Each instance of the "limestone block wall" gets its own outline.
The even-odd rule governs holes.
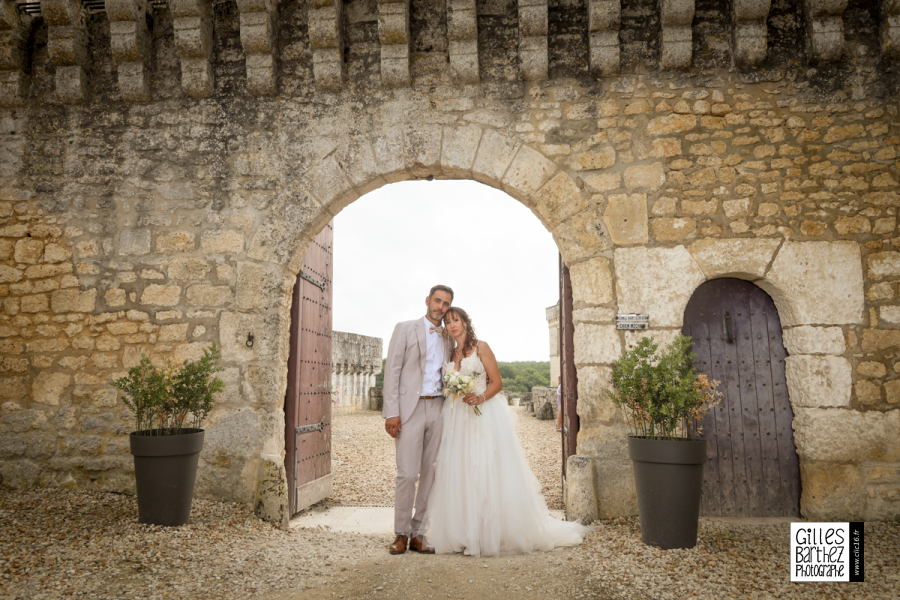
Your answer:
[[[548,324],[549,338],[550,383],[550,387],[556,387],[560,382],[559,327],[559,304],[546,308],[546,316]]]
[[[332,370],[331,385],[333,408],[338,411],[368,410],[369,404],[369,389],[375,385],[375,378],[382,370],[382,352],[383,344],[380,338],[338,331],[332,331]]]
[[[601,517],[635,512],[621,419],[604,397],[611,363],[638,335],[615,330],[615,312],[648,312],[653,336],[674,335],[691,292],[705,279],[728,275],[752,280],[772,294],[783,320],[805,518],[884,519],[900,514],[900,239],[897,228],[900,127],[895,3],[828,3],[842,9],[805,11],[797,2],[677,2],[407,2],[285,0],[277,5],[232,0],[156,2],[141,10],[81,13],[79,3],[39,3],[48,14],[26,13],[4,0],[0,20],[0,476],[5,487],[70,485],[132,490],[127,414],[109,382],[146,354],[159,361],[195,357],[212,341],[222,345],[227,388],[209,422],[196,493],[252,504],[264,518],[286,523],[283,399],[286,388],[291,291],[309,240],[344,207],[372,189],[398,180],[468,178],[497,187],[528,206],[553,235],[572,276],[579,403],[578,471],[592,474],[567,490]],[[150,44],[133,21],[143,14]],[[827,28],[807,27],[808,19],[825,20]],[[385,231],[385,240],[400,239],[402,231]]]

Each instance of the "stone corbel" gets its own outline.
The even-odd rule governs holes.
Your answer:
[[[150,42],[147,27],[147,17],[150,7],[148,0],[104,0],[110,28],[110,40],[112,59],[116,68],[119,90],[123,100],[141,102],[150,100],[149,74],[151,57]]]
[[[84,67],[86,60],[86,51],[84,23],[82,7],[79,0],[40,0],[41,13],[48,28],[48,53],[51,61],[55,66],[55,98],[63,103],[81,103],[86,97],[86,78]]]
[[[278,0],[236,0],[240,15],[240,36],[246,59],[247,88],[253,95],[273,95],[277,89],[276,77],[277,73],[275,51],[276,28],[278,17]]]
[[[664,69],[681,69],[690,67],[692,56],[692,25],[695,9],[694,0],[660,0],[661,39],[660,48],[660,67]]]
[[[882,0],[881,46],[882,51],[886,54],[896,57],[900,57],[900,0]]]
[[[765,59],[767,51],[767,20],[772,0],[732,0],[733,37],[733,54],[735,64],[745,67],[755,66]]]
[[[340,88],[344,80],[343,47],[343,35],[341,23],[341,0],[311,0],[309,7],[309,38],[313,53],[313,72],[316,84],[320,89],[333,90]]]
[[[807,37],[807,43],[811,61],[817,62],[831,62],[839,59],[843,54],[844,45],[843,14],[847,5],[847,0],[804,0],[804,8],[806,13]]]
[[[477,31],[477,10],[475,0],[448,0],[448,38],[449,42],[448,51],[451,73],[455,80],[464,83],[478,83],[480,79]]]
[[[399,87],[408,85],[410,81],[410,61],[409,0],[378,0],[378,26],[380,46],[380,59],[382,83],[387,87]]]
[[[28,90],[29,78],[26,72],[26,45],[31,24],[32,17],[19,11],[14,0],[0,0],[0,106],[20,106],[23,102]]]
[[[539,80],[548,78],[548,0],[518,0],[519,36],[519,55],[522,74],[526,80]]]
[[[181,66],[181,80],[182,90],[191,97],[200,98],[210,96],[214,90],[214,80],[210,62],[212,54],[212,14],[210,0],[170,0],[170,8],[172,12],[176,50]]]
[[[597,75],[611,75],[619,72],[620,64],[620,47],[619,34],[621,18],[621,0],[588,0],[588,19],[590,67],[591,72]]]

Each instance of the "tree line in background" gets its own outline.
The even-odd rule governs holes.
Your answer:
[[[504,387],[504,393],[508,396],[518,396],[530,392],[533,387],[548,387],[550,383],[550,361],[516,361],[514,362],[499,362],[498,364]],[[376,376],[376,387],[382,387],[386,360],[383,361],[381,373]]]

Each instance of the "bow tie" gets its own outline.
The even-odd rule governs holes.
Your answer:
[[[442,335],[444,332],[444,328],[439,326],[430,326],[429,331],[429,332],[433,332],[439,334],[437,335]]]

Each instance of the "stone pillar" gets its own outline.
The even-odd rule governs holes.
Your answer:
[[[448,51],[451,73],[458,81],[468,83],[476,83],[480,80],[477,35],[477,13],[475,0],[448,0],[448,15],[447,22],[449,46]]]
[[[410,59],[409,0],[378,0],[378,20],[380,49],[381,73],[382,83],[387,87],[400,87],[409,85],[410,79],[409,63]]]
[[[197,98],[206,97],[214,92],[214,80],[210,62],[212,51],[212,20],[210,0],[171,0],[170,7],[172,11],[176,50],[181,64],[181,84],[183,92],[189,96]]]
[[[620,47],[619,34],[621,14],[621,5],[620,0],[588,0],[589,59],[591,72],[599,76],[617,74],[620,67]]]
[[[807,41],[810,59],[819,62],[830,62],[840,59],[843,54],[844,43],[843,20],[843,13],[847,5],[847,0],[804,0],[804,8],[806,13]]]
[[[0,0],[0,106],[18,106],[22,104],[27,93],[30,79],[27,74],[25,62],[27,54],[26,46],[32,22],[31,16],[19,10],[14,0]]]
[[[309,38],[313,53],[313,70],[315,82],[320,89],[335,90],[341,86],[344,80],[343,41],[341,22],[341,0],[311,0],[309,7]]]
[[[83,28],[82,6],[79,0],[41,0],[41,12],[44,20],[48,27],[48,52],[51,60],[55,67],[55,98],[62,103],[80,103],[84,101],[86,93],[86,78],[84,67],[86,60],[86,34]]]
[[[732,0],[733,37],[733,54],[735,63],[741,66],[747,67],[759,64],[765,59],[767,48],[767,18],[772,0]]]
[[[560,384],[560,366],[559,343],[559,303],[545,309],[549,332],[549,350],[550,372],[550,387],[555,388]]]
[[[270,95],[275,93],[277,88],[276,77],[276,59],[274,55],[278,7],[277,0],[237,0],[237,5],[240,12],[240,38],[246,57],[247,88],[253,95]]]
[[[526,80],[537,80],[548,79],[548,0],[518,0],[519,32],[519,52],[521,68],[523,76]]]
[[[122,99],[127,101],[142,102],[150,100],[149,73],[149,65],[151,58],[150,40],[147,28],[147,15],[151,7],[147,0],[104,0],[110,28],[110,43],[113,62],[116,68],[119,91]]]
[[[694,0],[660,0],[661,40],[660,66],[664,69],[678,69],[690,67],[692,56],[692,25],[694,14]]]

